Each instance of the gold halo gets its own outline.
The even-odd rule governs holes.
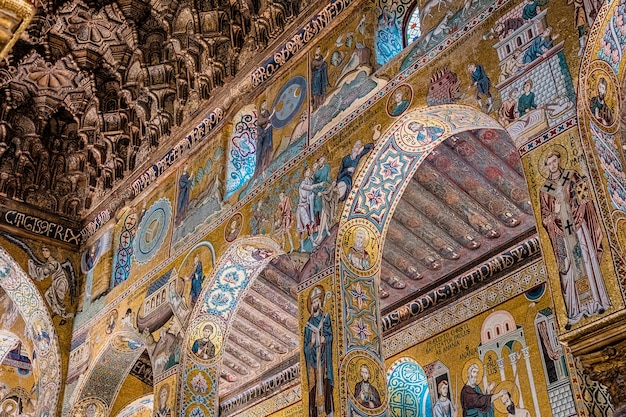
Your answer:
[[[505,390],[509,392],[512,400],[516,407],[518,407],[519,395],[519,391],[515,383],[511,381],[505,380],[497,384],[492,393],[493,394],[500,392],[501,390]],[[495,409],[499,412],[506,415],[508,414],[506,408],[502,402],[501,398],[493,402]]]
[[[568,163],[568,157],[569,159],[567,148],[560,144],[554,144],[544,149],[541,153],[537,163],[538,164],[537,168],[538,172],[543,179],[548,179],[548,175],[547,170],[545,166],[545,156],[551,151],[557,149],[561,155],[560,159],[561,163],[561,168],[565,168]]]
[[[467,360],[463,367],[462,373],[462,377],[464,384],[467,384],[468,380],[468,376],[467,375],[469,367],[474,364],[478,365],[479,371],[478,369],[477,381],[477,385],[478,383],[479,385],[482,380],[484,371],[484,366],[482,362],[477,358],[474,358]]]

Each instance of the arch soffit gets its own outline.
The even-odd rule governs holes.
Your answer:
[[[33,340],[37,357],[36,365],[39,369],[37,415],[52,415],[56,414],[61,388],[61,357],[58,336],[49,311],[38,290],[20,266],[4,249],[0,247],[0,286],[14,303],[23,319],[26,325],[26,332],[31,334],[34,340],[38,335],[44,336],[45,331],[48,336],[47,344]]]
[[[340,222],[336,248],[336,272],[335,279],[341,279],[342,295],[342,302],[339,307],[344,321],[350,316],[347,309],[354,309],[357,304],[350,302],[348,288],[357,277],[373,277],[377,275],[382,257],[382,248],[389,221],[407,185],[421,164],[436,147],[450,137],[461,132],[479,129],[493,129],[504,131],[503,127],[496,121],[487,115],[471,107],[460,105],[443,105],[417,109],[407,113],[394,122],[380,138],[355,180],[343,210]],[[343,244],[347,235],[356,229],[363,228],[367,230],[370,238],[376,241],[371,268],[363,271],[351,267],[346,260],[347,248]],[[364,340],[348,325],[345,326],[344,339],[339,341],[345,346],[340,346],[339,353],[344,354],[353,349],[367,349],[372,352],[378,352],[377,360],[382,361],[381,344],[376,340],[380,335],[377,316],[379,311],[368,313],[372,317],[367,317],[358,312],[363,322],[370,326],[370,333],[375,337]],[[368,287],[374,297],[376,292],[372,281]],[[422,126],[421,134],[413,132]]]
[[[242,299],[251,285],[271,260],[284,253],[278,244],[269,237],[261,236],[236,239],[218,259],[208,279],[208,285],[205,285],[193,310],[183,340],[181,359],[182,376],[179,387],[179,392],[186,392],[178,401],[181,413],[199,406],[206,415],[217,416],[219,405],[215,398],[218,394],[218,374],[221,363],[222,346],[228,337],[229,329]],[[194,337],[208,323],[212,324],[217,331],[215,338],[210,338],[216,347],[214,358],[202,360],[192,352],[190,347],[193,343]],[[209,382],[205,392],[196,392],[198,386],[192,380],[199,377]],[[215,300],[222,300],[219,304]]]
[[[94,402],[108,410],[111,408],[121,388],[133,365],[146,349],[143,339],[137,332],[130,330],[121,330],[111,334],[91,363],[82,382],[76,389],[71,407],[71,416],[78,416],[90,402]],[[126,343],[127,348],[123,348],[121,345],[115,346],[119,342]],[[102,384],[115,389],[100,389]],[[130,343],[139,343],[132,349]]]

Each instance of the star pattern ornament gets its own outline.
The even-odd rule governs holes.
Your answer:
[[[360,317],[350,327],[351,330],[359,340],[363,343],[369,340],[372,335],[372,332],[368,323],[364,322]]]
[[[360,283],[358,283],[349,291],[353,298],[353,304],[358,306],[360,311],[363,307],[363,306],[368,304],[368,302],[372,299],[367,293],[361,286]]]

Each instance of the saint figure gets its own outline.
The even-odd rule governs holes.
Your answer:
[[[165,385],[159,390],[159,408],[156,412],[154,417],[171,417],[171,410],[167,403],[168,398],[169,394],[169,386]]]
[[[259,113],[257,117],[257,130],[256,153],[256,159],[255,176],[262,175],[269,165],[270,164],[273,152],[273,133],[271,119],[275,113],[275,109],[270,112],[267,108],[267,102],[265,99],[261,105]]]
[[[355,239],[354,243],[350,248],[347,257],[348,261],[356,268],[360,270],[366,270],[370,268],[371,264],[370,254],[367,252],[366,248],[368,241],[367,235],[365,229],[358,229],[355,234]]]
[[[192,305],[195,305],[200,295],[202,289],[202,285],[204,280],[203,269],[202,263],[198,254],[196,254],[194,260],[194,268],[190,278],[191,278],[191,286],[190,293],[191,301]]]
[[[311,83],[312,105],[312,111],[316,111],[324,102],[326,98],[326,88],[330,86],[328,74],[328,66],[326,62],[326,57],[322,56],[320,45],[315,50],[313,60],[311,64],[311,72],[312,76]]]
[[[304,333],[304,350],[309,393],[308,399],[309,409],[309,417],[319,417],[323,416],[332,417],[334,412],[333,391],[334,384],[333,371],[332,348],[333,333],[329,314],[323,310],[325,291],[320,285],[314,287],[309,295],[310,307],[310,316],[305,326]]]
[[[188,171],[188,166],[189,165],[185,164],[183,171],[179,179],[179,192],[178,196],[176,218],[176,222],[179,223],[186,217],[186,212],[189,204],[189,200],[191,189],[193,185],[191,175]]]
[[[548,178],[540,190],[540,203],[542,223],[548,234],[557,263],[568,320],[566,330],[585,316],[603,313],[610,305],[601,272],[600,263],[603,253],[601,228],[589,193],[587,180],[575,171],[562,168],[560,164],[561,156],[558,151],[552,150],[547,155],[544,163],[548,171]]]
[[[369,382],[370,374],[369,368],[366,364],[362,364],[360,368],[360,372],[362,380],[356,383],[354,391],[355,397],[360,404],[367,408],[373,409],[381,406],[380,396],[378,390]]]

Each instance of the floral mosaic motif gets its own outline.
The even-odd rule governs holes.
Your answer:
[[[354,323],[349,326],[353,333],[356,337],[362,343],[369,341],[373,333],[370,327],[369,323],[365,322],[360,318],[356,320],[355,319]]]
[[[229,140],[229,145],[227,165],[226,188],[225,199],[232,195],[251,179],[255,171],[256,167],[257,116],[255,111],[250,107],[247,111],[244,107],[235,117],[233,131]]]
[[[614,208],[626,212],[626,177],[614,136],[604,132],[594,123],[590,122],[592,136],[597,154],[599,158],[607,185],[611,202]]]
[[[191,387],[196,391],[202,394],[203,394],[207,393],[208,389],[208,384],[206,380],[202,375],[203,374],[198,373],[195,377],[193,377],[190,383]]]
[[[426,417],[432,416],[431,399],[429,391],[427,378],[424,371],[418,363],[410,358],[401,358],[392,364],[387,374],[390,417]]]
[[[361,283],[356,283],[349,292],[352,296],[352,302],[361,310],[363,306],[367,306],[372,299],[369,295],[360,284]]]
[[[626,2],[620,1],[614,10],[614,14],[610,19],[603,35],[600,41],[600,47],[598,51],[598,58],[607,62],[613,69],[618,74],[620,63],[626,47]]]
[[[132,264],[132,259],[134,251],[133,246],[137,225],[137,214],[134,212],[127,215],[123,222],[121,231],[117,237],[117,251],[114,256],[114,263],[112,281],[114,287],[125,281],[129,277]]]

